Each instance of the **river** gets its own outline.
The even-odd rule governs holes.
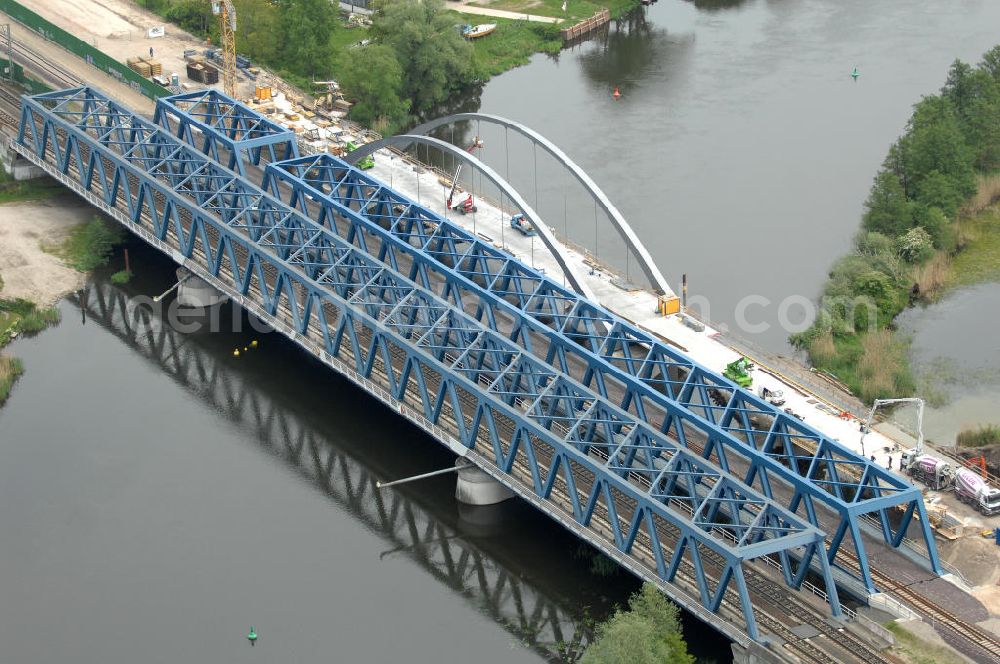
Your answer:
[[[1000,410],[996,407],[1000,399],[1000,343],[995,330],[1000,303],[1000,284],[992,283],[957,289],[932,305],[908,310],[898,318],[899,329],[912,339],[911,352],[917,377],[929,401],[925,415],[924,432],[928,439],[944,445],[953,445],[960,430],[993,424],[1000,425]],[[905,411],[897,418],[912,429],[914,413]]]
[[[448,477],[377,493],[372,482],[432,470],[450,462],[441,448],[278,338],[246,331],[165,336],[155,322],[134,332],[101,309],[124,298],[100,278],[89,289],[84,320],[78,297],[61,304],[64,320],[57,328],[11,346],[28,370],[0,415],[0,593],[0,641],[10,661],[170,661],[522,662],[555,659],[561,648],[578,646],[587,618],[602,618],[636,586],[630,578],[596,578],[571,538],[523,505],[507,505],[494,525],[471,524],[457,509]],[[1000,5],[990,2],[757,1],[696,3],[662,0],[595,40],[497,77],[481,92],[481,110],[518,119],[556,141],[604,187],[639,232],[672,283],[688,273],[694,293],[709,298],[711,319],[733,326],[740,298],[757,293],[773,303],[747,312],[773,327],[754,338],[772,350],[786,352],[785,331],[777,329],[778,303],[792,295],[814,299],[831,262],[849,246],[872,175],[918,97],[938,88],[953,57],[975,60],[994,40]],[[524,147],[511,143],[515,184],[534,184],[539,211],[581,245],[593,239],[592,213],[573,203],[551,166],[540,160],[537,178]],[[173,270],[165,260],[133,244],[133,262],[140,274],[123,295],[144,296],[167,288]],[[690,623],[685,634],[701,656],[725,658],[726,643]],[[596,243],[599,256],[615,263],[617,244],[603,232]],[[486,159],[495,159],[500,136],[487,137]],[[243,638],[252,624],[261,637],[254,648]]]

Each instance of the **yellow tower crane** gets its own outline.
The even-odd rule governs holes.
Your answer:
[[[236,93],[236,51],[235,42],[236,16],[235,8],[231,0],[211,0],[212,12],[220,17],[222,56],[223,67],[222,68],[223,87],[225,94],[235,99]]]

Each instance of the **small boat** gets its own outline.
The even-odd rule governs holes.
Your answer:
[[[476,39],[484,37],[494,32],[497,26],[498,25],[490,23],[488,24],[479,24],[475,26],[469,26],[463,32],[463,36],[468,39]]]

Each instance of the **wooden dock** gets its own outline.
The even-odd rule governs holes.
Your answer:
[[[562,29],[561,33],[564,44],[571,42],[598,29],[607,25],[610,21],[610,13],[607,8],[603,8],[591,17],[580,22],[568,28]]]

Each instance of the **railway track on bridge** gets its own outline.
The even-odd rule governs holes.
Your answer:
[[[755,605],[754,611],[773,634],[784,642],[783,647],[813,661],[843,661],[880,662],[887,661],[878,651],[853,635],[841,636],[847,632],[831,626],[826,620],[826,613],[789,593],[778,590],[768,576],[746,567],[752,597],[767,606],[767,610]],[[614,536],[609,515],[606,511],[595,515],[585,527],[591,535],[597,534],[606,547],[614,549]],[[795,634],[786,625],[793,620],[801,624],[808,624],[822,634],[832,654],[823,649],[818,657],[816,644]],[[636,551],[627,555],[647,569],[657,569],[649,536],[641,535],[635,546]],[[570,518],[574,519],[573,500],[566,490],[566,485],[557,483],[549,504]],[[309,323],[307,338],[295,340],[319,356],[324,352],[314,341],[324,335],[313,318]],[[533,484],[532,471],[518,456],[510,476],[529,489]],[[389,385],[391,381],[385,367],[376,362],[369,379],[381,385]],[[288,329],[295,316],[283,302],[273,317],[283,324],[281,329]],[[715,581],[723,576],[725,566],[720,558],[711,556],[711,552],[705,557],[712,568]],[[266,301],[265,295],[255,286],[251,286],[246,298],[254,303]],[[722,605],[731,617],[740,613],[730,598],[731,587]],[[626,480],[648,490],[649,484],[642,476],[630,473]],[[661,542],[677,545],[676,537],[669,533],[657,530]],[[547,459],[542,452],[540,461],[548,474],[552,470],[552,457],[549,449]],[[192,257],[204,270],[208,262],[205,254],[197,250]],[[461,428],[456,420],[442,420],[453,436]],[[362,348],[369,348],[372,340],[366,327],[358,331],[363,337]],[[622,502],[616,505],[620,514],[631,514],[636,507]],[[692,591],[690,578],[676,585],[686,589],[686,594],[697,596],[697,587]],[[171,246],[179,245],[180,239],[172,228],[167,238]],[[404,403],[416,412],[422,412],[422,404],[404,399]],[[357,360],[348,347],[340,360]],[[398,370],[405,357],[393,356],[392,362]],[[80,175],[73,166],[69,174],[78,181]],[[693,565],[684,559],[685,569],[693,574]],[[482,440],[483,446],[493,445],[489,440]],[[586,481],[578,481],[578,487],[586,487]],[[511,435],[504,435],[504,441],[511,441]],[[601,448],[591,447],[590,455]],[[675,506],[688,506],[678,502]],[[595,459],[606,461],[598,455]]]

